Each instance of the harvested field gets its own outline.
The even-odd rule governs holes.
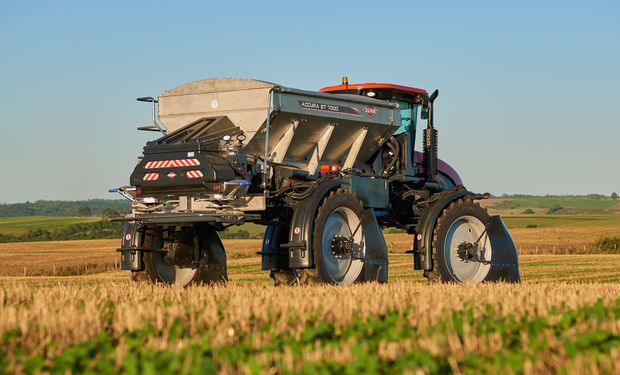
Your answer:
[[[617,283],[576,284],[556,282],[467,286],[414,283],[403,280],[382,285],[375,283],[345,287],[275,287],[263,284],[198,287],[183,289],[113,281],[92,285],[31,286],[16,280],[0,285],[0,338],[0,370],[7,372],[147,372],[204,373],[307,372],[374,372],[383,373],[409,371],[440,373],[451,372],[548,373],[560,370],[570,373],[617,373],[620,369],[620,287]]]
[[[575,283],[620,282],[620,256],[611,254],[593,254],[589,255],[524,255],[519,258],[521,276],[524,281],[531,283],[543,283],[555,281]],[[52,286],[62,284],[104,285],[110,282],[123,283],[129,282],[129,273],[122,271],[111,270],[106,272],[81,275],[61,276],[0,276],[0,285],[5,285],[17,282],[38,286]],[[251,257],[231,259],[228,263],[229,284],[233,285],[264,284],[272,284],[268,272],[260,271],[260,256]],[[406,281],[410,283],[428,283],[421,273],[413,271],[411,255],[397,254],[390,254],[390,264],[389,275],[390,281]]]
[[[62,241],[0,244],[0,261],[3,265],[0,276],[32,276],[77,275],[103,272],[117,268],[118,257],[115,251],[119,244],[119,240],[87,240],[83,241]],[[509,216],[505,218],[521,255],[532,254],[587,254],[601,252],[594,244],[599,239],[605,237],[620,237],[620,215],[576,215],[546,216]],[[229,259],[252,257],[260,250],[261,239],[223,239]],[[412,246],[411,236],[403,233],[385,234],[388,251],[393,254],[402,254]],[[528,228],[528,224],[537,226]],[[257,229],[253,227],[255,236]]]
[[[229,255],[229,282],[227,286],[175,288],[130,282],[129,273],[116,270],[118,240],[72,241],[0,244],[0,365],[0,373],[171,373],[314,373],[318,372],[429,373],[620,373],[620,254],[552,254],[552,247],[590,241],[597,235],[616,235],[619,228],[593,220],[580,234],[574,225],[551,225],[538,228],[516,228],[511,230],[520,247],[521,284],[459,285],[429,285],[419,272],[413,272],[411,255],[403,253],[411,247],[411,237],[404,234],[390,234],[385,237],[390,251],[390,283],[348,286],[273,287],[267,272],[260,271],[259,240],[223,240]],[[523,244],[539,245],[546,254],[533,255],[523,251]],[[71,271],[59,274],[59,263]]]
[[[0,272],[0,276],[62,276],[79,275],[111,271],[118,268],[119,257],[115,250],[119,245],[119,240],[107,240],[54,241],[44,242],[10,243],[0,244],[0,262],[3,266]],[[226,247],[229,259],[254,256],[256,252],[260,250],[261,240],[223,240]]]

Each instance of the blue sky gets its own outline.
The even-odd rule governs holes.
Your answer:
[[[339,83],[341,75],[348,75],[351,82],[388,82],[440,90],[436,119],[440,140],[440,156],[459,170],[468,189],[495,193],[572,194],[620,192],[620,121],[616,113],[620,100],[620,6],[615,1],[423,2],[306,1],[259,2],[225,1],[176,2],[2,1],[0,7],[0,158],[3,172],[0,187],[0,203],[42,199],[79,199],[109,196],[107,188],[126,184],[143,144],[154,134],[135,131],[136,126],[149,124],[149,106],[134,101],[137,96],[155,95],[184,82],[213,77],[236,76],[266,80],[308,90]]]

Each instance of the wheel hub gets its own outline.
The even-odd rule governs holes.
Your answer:
[[[465,242],[461,242],[458,246],[457,250],[457,254],[460,259],[465,262],[474,261],[478,261],[478,244],[474,243]]]
[[[492,253],[492,249],[489,238],[486,234],[485,224],[479,219],[471,215],[464,215],[455,219],[448,228],[444,242],[443,250],[448,272],[452,274],[457,281],[462,282],[481,282],[488,274],[490,268]]]
[[[336,259],[342,259],[350,256],[352,252],[353,244],[354,242],[352,237],[348,237],[340,235],[335,235],[331,241],[331,251],[333,255]]]
[[[167,250],[164,254],[163,259],[165,264],[169,266],[173,266],[175,265],[184,268],[192,266],[192,258],[193,246],[188,245],[178,241],[166,241],[164,245],[164,249]]]

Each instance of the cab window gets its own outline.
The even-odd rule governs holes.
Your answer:
[[[417,115],[417,106],[407,102],[401,101],[396,101],[400,107],[401,123],[399,128],[393,133],[396,135],[406,132],[415,132]]]

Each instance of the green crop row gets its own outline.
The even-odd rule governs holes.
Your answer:
[[[5,332],[0,343],[0,373],[14,372],[63,374],[68,373],[121,373],[133,374],[242,372],[257,373],[276,371],[282,373],[366,373],[387,374],[419,369],[426,373],[462,372],[471,373],[573,372],[575,363],[585,363],[607,372],[617,371],[617,364],[609,353],[620,348],[620,334],[608,328],[620,321],[620,299],[606,305],[602,301],[560,313],[554,308],[545,316],[530,315],[518,318],[510,314],[501,314],[490,305],[486,305],[486,312],[480,316],[470,305],[459,311],[445,311],[436,324],[422,327],[410,323],[411,311],[389,311],[381,315],[354,319],[350,324],[340,325],[316,319],[300,334],[289,336],[273,335],[268,343],[257,347],[253,334],[236,336],[229,345],[211,346],[208,331],[192,336],[178,317],[165,333],[150,326],[115,336],[112,332],[104,332],[94,339],[72,345],[57,355],[30,356],[14,344],[21,333],[17,330]],[[270,332],[270,324],[265,323],[260,328],[261,333]],[[46,353],[54,353],[54,343],[48,343]],[[102,307],[113,310],[113,304]]]

